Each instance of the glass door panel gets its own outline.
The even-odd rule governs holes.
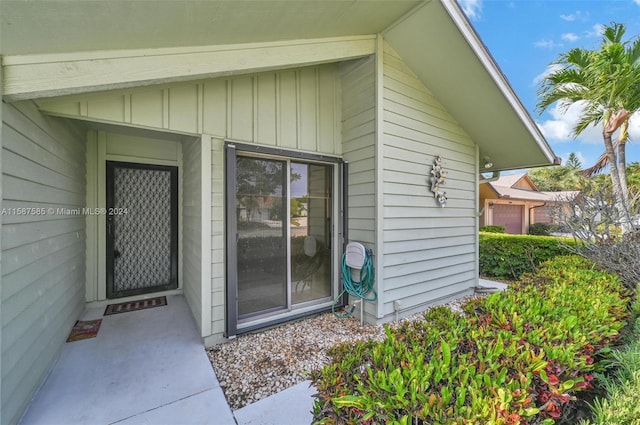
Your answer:
[[[327,165],[291,162],[290,183],[290,215],[291,277],[292,304],[296,304],[331,297],[331,185],[332,167]]]
[[[287,256],[286,225],[287,221],[286,190],[287,162],[263,158],[237,157],[236,166],[236,191],[238,298],[238,319],[256,314],[287,308]]]

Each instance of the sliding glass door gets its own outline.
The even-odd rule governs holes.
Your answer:
[[[243,324],[271,317],[282,317],[333,300],[333,251],[332,231],[334,210],[333,182],[336,165],[304,159],[233,151],[227,158],[228,177],[227,214],[228,233],[227,247],[228,251],[227,282],[228,298],[227,317],[236,324]]]
[[[286,161],[246,157],[238,157],[236,165],[236,210],[237,226],[238,316],[244,317],[260,312],[265,312],[287,308],[287,260],[286,227],[287,223],[286,210]]]

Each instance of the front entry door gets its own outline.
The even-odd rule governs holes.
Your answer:
[[[178,237],[177,190],[177,167],[117,162],[108,161],[107,166],[107,195],[106,228],[107,242],[107,298],[116,298],[177,288]]]

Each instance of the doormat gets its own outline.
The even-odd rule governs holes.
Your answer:
[[[166,295],[161,297],[159,297],[121,303],[108,305],[104,313],[104,316],[109,315],[129,312],[167,305]]]
[[[102,319],[96,319],[98,320],[84,321],[77,321],[72,329],[70,334],[66,341],[66,342],[70,342],[92,338],[96,337],[100,327]]]

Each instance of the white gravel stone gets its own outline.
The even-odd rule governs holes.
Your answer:
[[[359,320],[353,318],[339,319],[331,313],[325,313],[253,333],[241,335],[231,341],[208,349],[207,353],[230,406],[234,410],[288,388],[307,379],[309,373],[324,366],[328,362],[327,349],[340,343],[374,339],[381,340],[385,337],[383,325],[366,325],[361,328]],[[464,300],[458,300],[448,304],[454,311],[461,311],[460,307]],[[421,320],[424,312],[403,319],[399,322]],[[396,326],[397,322],[389,325]]]

